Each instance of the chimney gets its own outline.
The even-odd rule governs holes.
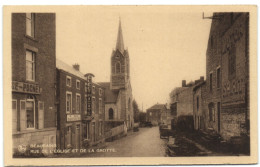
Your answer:
[[[200,76],[200,81],[204,81],[204,76]]]
[[[76,63],[76,64],[73,65],[73,68],[78,71],[80,70],[80,65]]]
[[[186,87],[186,80],[182,80],[182,87]]]

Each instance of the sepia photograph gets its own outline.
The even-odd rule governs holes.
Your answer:
[[[189,164],[257,163],[257,99],[256,42],[257,6],[40,6],[4,6],[4,13],[4,93],[4,101],[5,141],[5,152],[8,164],[19,164],[20,161],[28,165],[38,161],[43,165],[47,163],[62,164],[71,161],[68,165],[87,164],[107,165],[112,164]],[[182,162],[179,158],[192,158],[186,162]],[[122,158],[137,158],[136,163],[131,160]],[[114,158],[122,161],[113,162]],[[145,158],[143,162],[139,158]],[[216,159],[211,161],[207,158]]]

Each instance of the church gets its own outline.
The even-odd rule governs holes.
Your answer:
[[[111,67],[110,82],[103,82],[97,83],[105,88],[105,116],[106,128],[112,128],[124,124],[128,130],[132,129],[134,124],[134,120],[132,102],[133,99],[132,94],[132,90],[130,80],[130,63],[128,50],[124,46],[123,36],[122,31],[121,22],[119,19],[119,24],[117,37],[116,48],[112,51],[111,60]]]

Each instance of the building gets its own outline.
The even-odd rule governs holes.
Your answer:
[[[12,16],[12,94],[12,127],[13,147],[14,155],[24,154],[30,157],[30,145],[36,144],[40,145],[47,144],[52,147],[43,147],[44,154],[49,154],[50,149],[56,148],[56,117],[55,94],[56,60],[56,17],[54,13],[13,13]]]
[[[80,72],[80,66],[77,64],[70,66],[61,61],[57,59],[57,98],[58,120],[58,140],[57,138],[58,147],[62,149],[69,148],[73,148],[78,149],[92,145],[103,141],[104,135],[104,89],[97,84],[93,83],[91,78],[89,81],[89,75],[85,75]],[[88,106],[90,102],[90,111]],[[89,88],[92,91],[88,92]]]
[[[162,124],[169,125],[170,127],[171,123],[171,122],[174,118],[172,114],[171,115],[171,110],[167,108],[167,104],[166,106],[166,109],[164,110],[162,110],[161,115],[161,119],[160,121]]]
[[[116,49],[112,51],[111,62],[111,73],[110,82],[105,82],[97,83],[105,88],[105,113],[106,127],[111,128],[124,123],[127,127],[127,129],[132,129],[134,124],[133,110],[132,103],[133,98],[132,95],[132,90],[130,81],[130,62],[128,50],[124,46],[122,31],[121,25],[121,21],[119,21],[119,25],[116,45]]]
[[[206,98],[206,82],[204,81],[205,82],[200,82],[200,84],[196,85],[193,89],[193,111],[194,129],[197,130],[205,130],[206,128],[205,124],[206,114],[208,110],[207,109],[206,102],[205,104]]]
[[[83,122],[84,122],[84,143],[90,145],[94,145],[98,143],[104,142],[105,138],[105,130],[104,132],[105,126],[105,88],[98,84],[99,83],[92,82],[92,99],[91,103],[92,111],[91,116],[87,115],[83,116],[86,118]],[[91,120],[89,120],[89,117],[91,117]],[[89,135],[88,133],[89,131]]]
[[[179,127],[181,126],[181,128],[186,129],[192,129],[194,128],[193,111],[193,89],[194,87],[202,82],[204,82],[204,77],[200,77],[200,79],[195,81],[196,82],[191,82],[187,84],[186,85],[186,80],[183,80],[182,83],[182,87],[178,87],[173,90],[170,94],[170,105],[171,113],[173,117],[174,120],[171,123],[175,125],[173,127],[177,125],[177,124],[181,124]]]
[[[146,110],[147,116],[147,121],[152,123],[154,125],[159,125],[160,123],[164,123],[164,121],[167,117],[167,113],[166,111],[167,109],[165,104],[158,104],[158,103],[154,105]]]
[[[208,97],[207,98],[207,104],[209,109],[207,127],[212,128],[220,134],[226,140],[236,137],[249,136],[249,85],[249,13],[214,13],[210,33],[207,52],[207,79],[206,84]]]

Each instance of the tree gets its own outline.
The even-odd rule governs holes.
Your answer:
[[[140,113],[139,108],[137,103],[134,98],[132,105],[133,105],[134,118],[134,122],[139,122],[139,111]]]

